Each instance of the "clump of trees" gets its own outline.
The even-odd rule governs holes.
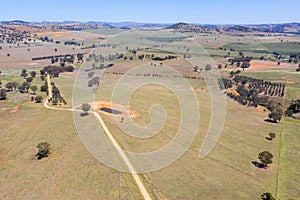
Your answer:
[[[272,110],[270,114],[269,112],[268,118],[272,120],[276,123],[282,119],[283,112],[282,109],[277,108],[273,110]]]
[[[260,79],[256,79],[249,77],[238,75],[236,75],[240,72],[234,72],[230,72],[231,78],[227,79],[224,78],[218,79],[219,86],[221,90],[233,88],[239,94],[235,94],[231,92],[227,92],[227,96],[243,105],[251,106],[256,107],[259,105],[266,106],[270,100],[270,97],[276,97],[283,98],[285,90],[285,85],[280,83],[273,83]],[[271,112],[274,109],[269,109]]]
[[[124,57],[123,53],[109,54],[108,56],[100,55],[102,54],[98,55],[97,55],[94,53],[91,54],[90,53],[86,59],[87,62],[107,62],[105,61],[111,62],[115,60],[121,59],[125,58]]]
[[[52,105],[59,105],[57,104],[61,105],[62,103],[66,105],[67,103],[66,101],[62,96],[59,89],[58,88],[55,84],[54,82],[51,83],[52,87],[52,97],[47,101],[52,102]]]
[[[244,56],[243,52],[239,52],[239,56],[237,57],[228,59],[228,62],[232,65],[236,65],[236,67],[240,67],[244,69],[243,70],[246,68],[249,68],[250,67],[250,63],[253,58],[254,57]]]
[[[42,142],[37,145],[38,151],[36,155],[35,155],[37,158],[39,160],[49,156],[50,152],[51,146],[48,142]]]
[[[28,93],[30,87],[30,83],[28,82],[23,82],[22,84],[18,86],[18,91],[21,93]]]
[[[300,112],[300,99],[296,100],[293,100],[290,104],[286,111],[285,112],[286,116],[290,117],[294,116],[292,115]]]
[[[111,63],[106,65],[102,63],[103,64],[97,65],[95,63],[91,66],[93,67],[90,69],[85,70],[85,71],[98,70],[110,68],[114,66],[115,65]]]
[[[84,54],[83,53],[79,53],[77,54],[69,54],[50,56],[36,57],[32,58],[33,61],[38,60],[51,60],[51,64],[53,64],[59,62],[61,66],[65,66],[65,63],[69,63],[73,64],[75,62],[75,58],[77,58],[77,62],[82,62]],[[56,50],[57,52],[57,49]]]
[[[70,41],[66,41],[65,40],[64,45],[71,45],[80,46],[83,44],[72,40]]]
[[[69,66],[63,66],[65,67],[59,66],[47,66],[43,68],[40,72],[41,75],[45,75],[46,73],[50,75],[52,77],[59,77],[60,73],[67,72],[73,72],[75,68],[71,65]]]
[[[18,85],[20,84],[14,81],[11,82],[8,82],[5,86],[9,92],[10,91],[17,90]]]
[[[233,76],[241,73],[241,71],[240,70],[234,71],[233,70],[230,72],[230,76],[233,77],[235,77]]]

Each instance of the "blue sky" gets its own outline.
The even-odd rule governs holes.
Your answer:
[[[141,0],[108,0],[104,1],[100,0],[83,0],[79,1],[75,0],[45,0],[41,1],[29,0],[21,0],[9,1],[1,1],[0,21],[17,19],[31,21],[63,21],[67,20],[84,21],[107,21],[111,22],[124,21],[147,22],[186,22],[206,24],[242,24],[265,23],[300,22],[300,0],[287,0],[283,1],[269,0],[185,0],[181,1],[171,0],[149,0],[145,1]]]

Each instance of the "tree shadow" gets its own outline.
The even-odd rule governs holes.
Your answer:
[[[105,107],[104,107],[99,110],[112,114],[116,115],[121,114],[123,113],[117,110]]]
[[[261,169],[265,169],[265,165],[262,163],[260,163],[256,161],[252,161],[252,164],[256,167],[260,168]]]
[[[83,117],[88,116],[88,113],[81,113],[80,116]]]
[[[273,120],[269,119],[265,119],[264,121],[270,123],[277,124],[277,122]]]

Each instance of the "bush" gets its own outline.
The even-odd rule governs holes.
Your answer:
[[[39,160],[43,158],[48,157],[48,156],[50,153],[50,147],[51,145],[47,142],[42,142],[37,145],[38,151],[39,152],[35,155],[37,158]]]

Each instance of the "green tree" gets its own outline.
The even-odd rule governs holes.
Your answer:
[[[36,71],[31,71],[30,73],[31,77],[35,78],[36,76]]]
[[[31,83],[33,81],[33,77],[27,77],[26,80],[26,82]]]
[[[87,114],[89,113],[87,112],[91,109],[91,105],[87,103],[83,103],[81,107],[83,111]]]
[[[37,86],[35,85],[31,85],[33,86],[30,86],[31,91],[32,89],[33,94],[36,94],[37,88]]]
[[[0,89],[0,100],[5,100],[7,97],[7,93],[6,89],[2,89],[4,88]]]
[[[43,97],[41,96],[36,96],[35,99],[36,103],[41,103],[43,99]]]
[[[56,98],[55,97],[52,101],[52,105],[57,105],[58,103],[58,99]]]
[[[20,76],[24,78],[24,79],[28,76],[27,71],[26,69],[22,69],[21,74]]]
[[[13,81],[14,82],[9,82],[6,84],[6,88],[10,91],[14,90],[15,89],[16,90],[19,84],[18,83]]]
[[[259,153],[258,157],[259,159],[266,168],[269,164],[272,164],[272,160],[273,156],[271,153],[267,151],[262,151],[264,152]]]
[[[274,133],[269,133],[269,137],[272,141],[275,137],[276,139],[276,134]]]
[[[40,92],[46,92],[48,88],[48,86],[46,85],[42,85],[40,90],[42,91]]]
[[[42,142],[37,145],[38,151],[39,152],[35,155],[37,158],[39,160],[43,158],[48,157],[48,156],[50,153],[51,145],[47,142]]]
[[[27,82],[25,82],[20,85],[18,87],[19,92],[24,93],[28,93],[29,87],[30,89],[30,84]]]

